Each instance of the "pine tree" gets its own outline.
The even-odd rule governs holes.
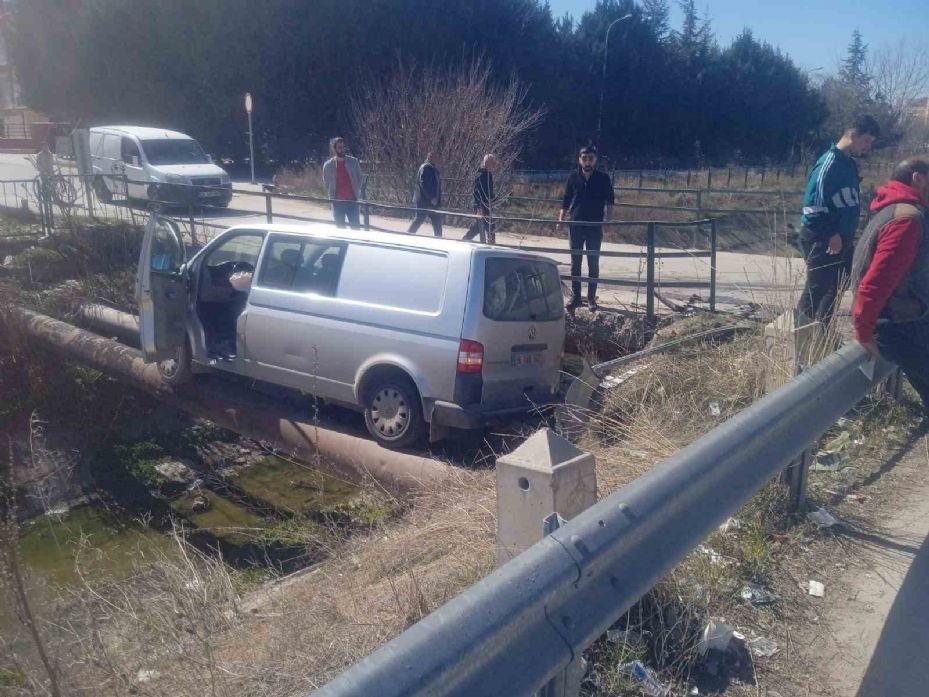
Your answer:
[[[670,32],[670,9],[668,0],[642,0],[641,5],[643,11],[645,22],[652,30],[656,37],[661,41],[665,41]]]
[[[843,81],[855,89],[862,98],[866,98],[870,90],[870,78],[866,70],[866,62],[868,45],[864,43],[862,33],[856,28],[852,34],[852,38],[847,50],[846,58],[841,62],[840,75]]]

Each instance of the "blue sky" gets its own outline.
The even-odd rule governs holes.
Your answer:
[[[904,36],[912,40],[929,41],[929,0],[893,0],[889,2],[848,0],[697,0],[696,5],[701,12],[709,11],[716,36],[722,45],[726,45],[746,26],[752,29],[756,37],[779,47],[791,56],[799,66],[809,70],[822,67],[824,72],[832,72],[845,50],[853,30],[858,27],[869,46],[876,47]],[[577,18],[595,5],[595,0],[549,0],[553,15],[559,17],[568,12]],[[680,16],[676,2],[672,0],[672,25],[679,26]]]

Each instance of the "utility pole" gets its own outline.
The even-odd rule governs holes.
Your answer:
[[[255,185],[255,171],[254,156],[253,139],[252,116],[252,112],[253,104],[250,92],[245,94],[245,108],[247,113],[250,156],[251,178],[251,183]]]
[[[605,84],[607,71],[609,41],[610,33],[613,27],[618,23],[632,17],[632,14],[628,14],[613,21],[608,27],[605,39],[604,54],[600,94],[598,120],[597,125],[597,142],[596,144],[599,148],[601,144],[602,122]]]

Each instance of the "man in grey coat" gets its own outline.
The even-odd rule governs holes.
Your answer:
[[[344,228],[347,222],[354,229],[360,229],[359,210],[358,201],[361,195],[364,178],[358,159],[346,154],[344,139],[336,136],[330,142],[331,157],[323,165],[322,174],[328,196],[332,201],[334,220],[337,227]]]
[[[419,167],[413,198],[413,205],[417,207],[416,215],[407,232],[415,235],[427,216],[430,218],[435,236],[442,237],[442,215],[433,209],[441,207],[441,180],[435,164],[435,154],[431,150],[427,155],[425,162]]]

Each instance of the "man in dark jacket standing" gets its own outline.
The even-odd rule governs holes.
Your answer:
[[[797,324],[816,320],[827,326],[832,319],[843,278],[849,275],[860,211],[859,175],[857,165],[853,157],[867,154],[879,133],[879,126],[871,116],[863,116],[845,130],[840,140],[821,156],[809,174],[804,199],[798,243],[807,265],[807,281],[797,307]]]
[[[488,154],[483,157],[482,165],[473,184],[473,191],[474,211],[480,217],[474,220],[468,231],[462,239],[470,240],[479,234],[481,242],[494,244],[495,239],[492,220],[492,208],[495,199],[493,174],[496,170],[499,162],[497,157],[493,154]]]
[[[601,222],[612,217],[612,208],[614,204],[613,182],[607,174],[596,169],[597,153],[595,146],[588,146],[580,150],[578,169],[570,175],[566,183],[558,221],[564,221],[567,213],[571,222]],[[601,225],[570,225],[570,250],[580,250],[586,248],[588,252],[600,252],[603,234]],[[571,311],[582,305],[581,282],[574,280],[572,284],[572,297],[566,308]],[[599,278],[599,254],[587,254],[590,280]],[[583,254],[571,254],[571,275],[578,278],[582,275]],[[598,309],[596,298],[597,282],[588,282],[588,306],[592,312]]]
[[[413,205],[417,207],[416,215],[407,232],[414,235],[425,220],[429,216],[436,237],[442,237],[442,215],[434,210],[441,205],[441,182],[438,170],[435,165],[435,155],[430,150],[425,161],[418,170],[413,199]]]
[[[853,320],[855,338],[875,357],[881,354],[899,366],[922,398],[925,412],[929,415],[929,157],[913,157],[898,164],[888,182],[880,186],[871,207],[872,218],[861,238],[854,256],[852,278],[855,289]]]

